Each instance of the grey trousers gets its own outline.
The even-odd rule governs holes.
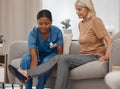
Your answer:
[[[51,69],[56,65],[58,61],[59,55],[52,57],[51,59],[44,63],[42,63],[42,64],[37,66],[37,67],[27,70],[28,74],[32,77],[38,76],[44,73],[49,71]]]
[[[62,55],[58,55],[54,57],[47,62],[42,64],[35,68],[28,70],[28,74],[29,73],[31,77],[37,76],[50,70],[54,66],[58,63],[57,72],[57,76],[55,85],[55,89],[66,89],[66,88],[68,81],[69,71],[74,68],[89,62],[94,61],[99,59],[99,56],[95,55],[77,55],[69,54],[66,54]]]

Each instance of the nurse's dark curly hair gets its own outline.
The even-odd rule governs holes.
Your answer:
[[[41,18],[42,17],[46,17],[50,20],[52,21],[52,15],[50,11],[45,9],[44,9],[40,11],[39,11],[37,15],[37,20]]]

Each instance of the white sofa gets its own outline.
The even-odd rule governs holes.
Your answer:
[[[105,83],[104,80],[105,75],[106,75],[109,70],[108,62],[102,62],[94,61],[78,67],[71,70],[69,78],[68,88],[66,89],[109,89]],[[8,57],[7,64],[11,64],[16,67],[19,68],[21,58],[24,54],[28,52],[27,43],[27,41],[17,41],[12,43],[11,43],[9,47]],[[54,89],[55,78],[56,74],[56,69],[54,68],[50,77],[47,82],[46,86],[45,87],[49,88]],[[78,41],[72,41],[70,48],[70,54],[79,54],[80,48]],[[14,84],[22,84],[8,71],[7,70],[8,74],[9,83]],[[34,80],[34,85],[36,84],[37,80]],[[114,52],[113,54],[115,54]],[[112,64],[111,65],[112,67]]]

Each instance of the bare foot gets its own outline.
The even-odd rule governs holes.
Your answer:
[[[27,78],[28,79],[23,82],[25,83],[30,79],[30,75],[28,74],[26,70],[18,69],[19,72]]]
[[[18,71],[26,77],[28,77],[28,74],[26,70],[18,69]]]

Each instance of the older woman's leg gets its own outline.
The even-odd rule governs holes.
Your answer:
[[[67,54],[69,55],[60,55],[62,56],[58,57],[58,61],[57,74],[56,84],[55,85],[55,89],[66,89],[66,88],[68,81],[67,83],[68,80],[69,70],[84,64],[89,62],[94,61],[99,59],[99,56],[91,55],[84,55],[86,56],[82,55],[73,55]]]
[[[59,55],[52,57],[50,60],[44,63],[43,63],[40,65],[34,68],[27,70],[28,74],[32,77],[40,75],[48,71],[57,64],[58,59]]]

